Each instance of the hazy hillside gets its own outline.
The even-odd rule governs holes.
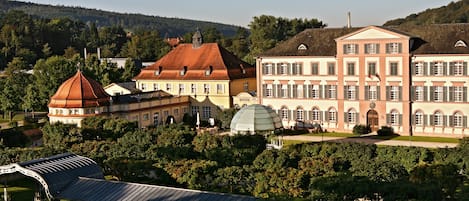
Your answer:
[[[209,22],[175,18],[171,18],[134,14],[126,14],[93,9],[89,9],[77,7],[54,6],[14,1],[0,0],[0,14],[12,9],[21,10],[31,15],[48,18],[68,17],[75,20],[79,20],[85,22],[95,22],[97,26],[105,26],[120,25],[126,29],[133,30],[140,28],[152,30],[158,30],[163,35],[167,34],[170,36],[182,35],[188,32],[193,32],[198,26],[201,30],[210,27],[214,27],[226,36],[231,36],[235,34],[238,26]]]
[[[428,9],[422,12],[416,14],[412,14],[404,18],[401,18],[388,21],[384,24],[385,26],[400,25],[420,25],[433,24],[456,23],[467,23],[469,20],[469,0],[460,0],[455,2],[452,2],[446,6],[442,6],[440,8]]]

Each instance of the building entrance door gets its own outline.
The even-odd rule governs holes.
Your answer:
[[[374,132],[376,132],[379,128],[379,120],[378,113],[374,110],[369,110],[367,114],[367,126],[368,124],[371,128],[371,131]]]

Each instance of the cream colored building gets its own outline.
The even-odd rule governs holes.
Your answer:
[[[194,34],[192,44],[179,44],[166,55],[157,61],[152,65],[142,69],[141,73],[135,78],[137,88],[143,91],[149,91],[162,90],[175,96],[191,96],[191,108],[190,113],[194,115],[199,112],[202,119],[206,120],[215,116],[218,110],[229,108],[233,106],[232,97],[237,95],[241,92],[256,91],[256,85],[255,68],[251,65],[241,60],[231,53],[216,43],[202,43],[202,36],[198,31]]]
[[[51,98],[49,105],[49,119],[50,123],[55,123],[59,122],[67,124],[74,124],[81,128],[82,120],[88,117],[99,116],[105,116],[118,117],[137,122],[140,128],[154,126],[164,125],[170,123],[178,123],[182,122],[184,114],[188,113],[190,102],[188,96],[180,96],[176,97],[163,91],[144,92],[127,94],[122,94],[114,96],[110,96],[98,82],[88,78],[78,71],[74,76],[65,81]],[[110,85],[109,89],[113,89],[116,85]]]

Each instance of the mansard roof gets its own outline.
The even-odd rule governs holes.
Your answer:
[[[192,44],[185,43],[179,45],[152,65],[142,69],[141,73],[134,78],[136,80],[230,80],[255,77],[255,69],[252,65],[245,62],[238,58],[230,52],[216,43],[205,43],[195,49]],[[206,75],[206,71],[210,71],[211,72]],[[186,71],[182,73],[181,71]]]
[[[385,27],[377,26],[378,29],[382,29],[402,35],[407,36],[414,42],[411,51],[416,54],[469,54],[469,48],[454,45],[459,41],[469,41],[469,24],[439,24],[419,26],[399,26]],[[373,26],[362,28],[327,28],[307,29],[287,40],[280,43],[273,48],[266,51],[258,56],[336,56],[336,44],[335,39],[366,29]]]

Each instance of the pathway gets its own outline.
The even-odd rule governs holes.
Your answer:
[[[323,141],[334,142],[352,142],[370,144],[382,145],[393,146],[413,146],[417,147],[436,148],[452,148],[457,146],[457,143],[452,143],[430,142],[409,141],[395,140],[385,140],[365,138],[348,138],[344,137],[312,136],[299,135],[295,136],[282,136],[281,138],[285,140],[293,140],[306,141],[319,142]]]

